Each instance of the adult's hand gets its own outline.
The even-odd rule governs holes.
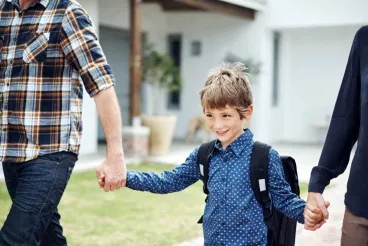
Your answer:
[[[308,230],[314,231],[318,229],[325,223],[329,216],[328,210],[327,209],[330,205],[329,201],[325,201],[321,193],[309,192],[308,195],[307,202],[307,206],[305,207],[304,214],[305,218],[307,217],[311,218],[311,212],[316,211],[316,209],[320,209],[323,215],[323,220],[321,220],[321,222],[317,224],[313,224],[313,222],[311,221],[305,220],[304,228]]]
[[[100,165],[96,168],[96,176],[98,180],[102,175],[104,178],[103,187],[105,192],[113,191],[125,186],[126,184],[126,166],[124,162],[124,157],[122,156],[112,156],[114,157],[109,157]]]

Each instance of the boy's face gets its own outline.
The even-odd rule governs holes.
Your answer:
[[[228,106],[226,108],[220,109],[206,109],[205,111],[206,121],[207,125],[212,132],[214,132],[221,143],[223,148],[225,148],[240,136],[243,132],[243,126],[246,121],[250,119],[253,107],[251,105],[247,116],[245,118],[241,119],[239,112],[235,109]]]

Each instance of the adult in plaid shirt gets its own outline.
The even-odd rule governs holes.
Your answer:
[[[114,89],[114,77],[101,48],[87,13],[76,1],[68,0],[0,0],[0,47],[1,51],[0,86],[0,162],[2,162],[7,188],[13,202],[7,218],[0,232],[0,245],[16,246],[21,245],[67,245],[60,223],[60,217],[57,208],[78,156],[82,129],[82,109],[83,85],[96,104],[98,113],[103,126],[107,142],[107,156],[105,161],[100,167],[107,175],[107,181],[104,187],[105,191],[112,191],[125,185],[126,172],[121,135],[121,116]]]

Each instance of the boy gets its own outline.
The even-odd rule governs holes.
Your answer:
[[[210,162],[208,186],[209,194],[204,213],[203,225],[205,245],[267,245],[267,229],[264,223],[261,205],[257,202],[250,184],[250,160],[253,144],[253,134],[249,129],[243,130],[243,125],[247,123],[251,118],[253,110],[251,88],[247,77],[244,72],[245,68],[240,62],[233,64],[225,64],[209,75],[204,88],[200,92],[200,98],[208,127],[215,133],[218,139],[211,155]],[[200,170],[197,160],[198,147],[189,156],[184,163],[171,171],[166,171],[161,174],[127,171],[127,187],[136,190],[162,194],[180,191],[200,180]],[[305,222],[303,212],[306,202],[298,198],[295,194],[291,193],[289,184],[284,180],[281,161],[276,151],[271,149],[269,153],[269,188],[273,204],[278,210],[301,223]],[[311,208],[306,215],[309,222],[315,224],[323,220],[322,213],[317,209]],[[100,187],[103,184],[104,178],[103,173],[98,173]]]

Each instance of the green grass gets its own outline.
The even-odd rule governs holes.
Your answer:
[[[202,191],[202,184],[198,182],[185,190],[177,193],[162,195],[133,191],[129,189],[122,189],[118,191],[106,193],[97,187],[97,180],[93,171],[81,173],[74,173],[71,178],[66,191],[59,206],[59,211],[62,216],[62,225],[70,246],[120,245],[137,245],[141,246],[150,245],[173,245],[202,235],[202,227],[196,223],[203,212],[205,196]],[[11,204],[5,185],[0,182],[0,228],[3,224]],[[129,168],[141,171],[149,171],[160,172],[164,170],[171,170],[175,166],[159,164],[144,164],[140,165],[130,165]]]
[[[141,246],[150,245],[174,245],[192,238],[202,235],[202,227],[196,223],[203,212],[205,196],[202,192],[202,185],[200,181],[194,185],[181,192],[167,195],[159,195],[142,192],[138,192],[127,189],[106,193],[97,188],[97,184],[94,171],[80,173],[74,173],[71,178],[67,189],[58,208],[62,216],[62,223],[69,245],[73,246],[122,245],[137,245]],[[11,204],[5,185],[0,182],[0,226],[4,223]],[[143,164],[138,166],[130,164],[129,168],[141,171],[151,171],[158,172],[171,169],[175,166],[158,164]],[[301,192],[306,192],[307,184],[300,184]]]
[[[304,183],[299,183],[300,191],[300,196],[301,198],[306,200],[306,198],[308,194],[308,184]]]

